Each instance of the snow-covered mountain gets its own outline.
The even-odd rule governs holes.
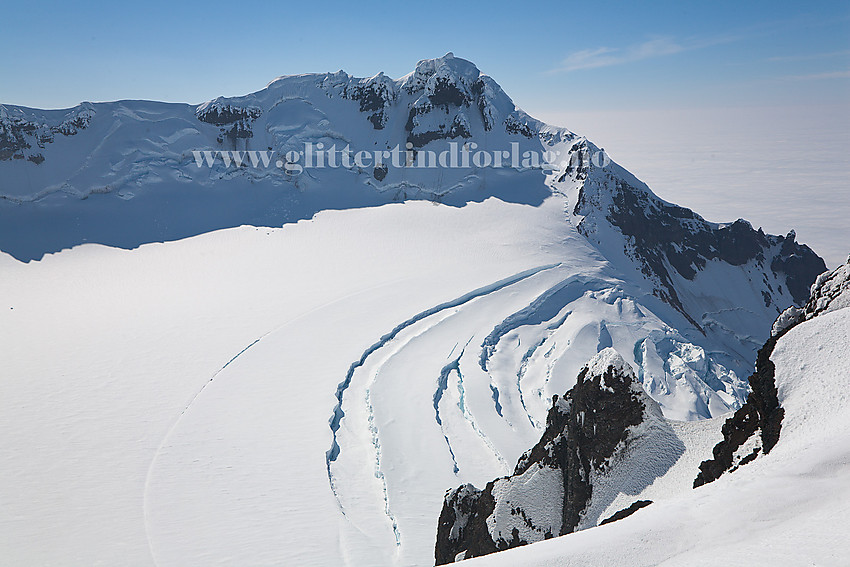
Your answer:
[[[850,374],[846,349],[850,334],[850,263],[820,276],[805,307],[783,314],[760,353],[756,371],[749,379],[753,389],[746,404],[725,421],[712,419],[713,428],[687,429],[680,424],[664,422],[644,399],[642,411],[620,411],[618,404],[596,404],[577,413],[574,398],[580,386],[554,402],[546,432],[537,445],[521,458],[513,475],[489,483],[483,492],[467,485],[447,493],[438,531],[436,553],[438,565],[552,538],[553,532],[572,534],[568,537],[486,557],[469,565],[763,565],[844,565],[848,548],[845,525],[840,519],[850,510],[848,428]],[[640,407],[641,392],[627,393],[631,370],[616,354],[603,351],[589,364],[579,385],[594,397],[617,397],[628,406]],[[689,453],[709,456],[697,468]],[[692,490],[688,483],[687,470],[698,474]],[[602,460],[593,452],[600,446],[606,448]],[[711,451],[711,439],[720,439]],[[574,473],[584,465],[584,474]]]
[[[711,224],[691,211],[666,203],[582,136],[533,120],[472,63],[449,55],[421,62],[407,77],[359,79],[340,73],[281,77],[254,94],[193,105],[133,101],[84,104],[64,112],[0,106],[0,295],[0,337],[8,362],[1,396],[5,451],[18,457],[0,482],[8,509],[1,543],[19,563],[148,563],[181,565],[234,556],[246,564],[426,564],[433,561],[434,529],[446,488],[502,477],[546,429],[552,396],[570,391],[588,360],[613,348],[664,417],[689,421],[682,431],[741,407],[750,393],[746,378],[777,314],[806,301],[809,286],[826,266],[793,236],[770,236],[742,221]],[[300,151],[320,146],[355,151],[403,151],[404,164],[309,167]],[[501,166],[472,161],[459,167],[417,167],[458,147],[490,153],[512,151]],[[50,546],[26,545],[33,532],[59,534]],[[686,445],[680,463],[706,456]],[[65,530],[65,514],[91,518]],[[103,546],[99,526],[107,524],[113,540]],[[57,513],[57,501],[74,502]]]
[[[599,252],[602,262],[622,284],[595,277],[563,278],[530,305],[495,327],[484,343],[479,366],[487,372],[492,352],[509,333],[523,333],[530,348],[511,363],[516,371],[534,370],[541,363],[536,353],[547,335],[564,334],[561,319],[584,293],[614,290],[602,303],[612,304],[621,299],[637,301],[661,320],[650,324],[639,307],[598,318],[596,337],[570,337],[570,376],[598,349],[614,344],[636,364],[645,387],[671,415],[684,419],[712,416],[736,408],[746,396],[745,376],[768,324],[782,309],[805,300],[808,287],[826,265],[809,249],[794,242],[794,234],[778,238],[754,230],[744,221],[715,226],[688,210],[659,200],[646,186],[616,164],[599,164],[598,147],[565,129],[545,125],[523,113],[491,78],[482,74],[472,63],[449,55],[420,62],[412,74],[394,81],[381,74],[362,80],[343,73],[283,77],[245,98],[219,99],[197,106],[131,101],[81,105],[65,112],[0,106],[0,248],[24,261],[87,241],[125,247],[184,237],[232,225],[276,226],[311,217],[319,210],[370,206],[417,198],[458,206],[492,197],[536,207],[553,195],[562,195],[568,212],[563,217]],[[246,154],[244,168],[218,160],[211,167],[199,166],[195,151],[271,152],[280,157],[304,150],[305,143],[324,148],[349,146],[354,151],[411,147],[415,153],[439,153],[459,141],[491,153],[517,146],[519,154],[558,156],[551,164],[529,162],[515,167],[341,167],[308,168],[296,176],[283,167],[254,167],[246,165],[258,156]],[[595,343],[576,349],[575,341]]]

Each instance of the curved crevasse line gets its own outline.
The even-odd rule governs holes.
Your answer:
[[[580,298],[587,291],[598,291],[610,287],[610,283],[600,279],[585,275],[577,275],[564,280],[541,294],[528,306],[510,315],[494,328],[482,343],[479,364],[486,373],[489,360],[501,338],[511,331],[526,325],[539,325],[554,318],[569,304]]]
[[[540,347],[543,346],[556,331],[561,328],[567,319],[572,313],[572,311],[567,311],[558,319],[547,326],[545,336],[532,345],[526,352],[521,359],[520,366],[517,372],[517,388],[521,405],[527,416],[531,425],[537,429],[543,429],[543,424],[536,422],[528,410],[525,400],[525,394],[522,388],[522,381],[526,373],[528,364],[531,358]]]
[[[464,378],[458,366],[457,370],[458,380],[457,386],[458,388],[458,401],[457,405],[463,417],[470,425],[474,431],[493,454],[506,471],[510,470],[508,463],[496,448],[495,448],[487,437],[480,429],[475,421],[474,417],[469,410],[465,402],[465,395]]]
[[[501,404],[499,400],[499,392],[498,388],[492,381],[489,385],[491,392],[491,396],[494,403],[494,407],[496,412],[499,417],[504,417],[502,412],[502,408]]]
[[[329,482],[340,509],[342,509],[330,465],[338,458],[341,449],[338,443],[337,436],[341,421],[345,414],[342,408],[344,394],[350,385],[355,372],[359,368],[364,365],[368,357],[392,340],[404,329],[443,310],[460,306],[476,298],[495,292],[524,280],[540,272],[560,266],[560,263],[540,266],[524,271],[486,286],[479,288],[450,301],[438,305],[421,312],[398,325],[372,345],[364,352],[358,360],[351,364],[345,378],[337,387],[335,395],[337,401],[329,421],[329,426],[332,432],[332,445],[326,452],[326,464]]]
[[[371,389],[366,389],[365,401],[368,411],[368,426],[371,434],[372,442],[376,452],[375,459],[375,475],[381,482],[384,504],[384,512],[390,521],[397,548],[401,545],[401,536],[397,521],[389,506],[389,500],[388,489],[385,475],[381,467],[381,460],[382,452],[380,440],[377,428],[374,422],[374,410],[371,400]]]
[[[437,388],[433,397],[433,405],[435,412],[435,419],[443,434],[453,463],[453,471],[456,475],[459,471],[456,457],[452,448],[451,443],[444,429],[439,406],[443,396],[448,387],[448,380],[452,370],[460,374],[459,362],[464,353],[464,350],[471,340],[471,337],[458,356],[442,368],[437,383]],[[449,356],[455,351],[453,349]]]
[[[393,532],[396,548],[400,547],[402,542],[401,532],[397,520],[390,507],[388,484],[382,466],[383,453],[378,428],[375,422],[375,409],[372,403],[372,386],[376,381],[383,367],[381,364],[371,374],[370,379],[365,391],[364,401],[367,413],[367,426],[370,432],[371,442],[375,452],[374,465],[374,476],[380,481],[384,511]],[[409,340],[413,340],[427,333],[437,325],[439,321],[427,326]],[[393,344],[398,350],[389,357],[395,357],[410,341],[403,341],[399,344]],[[420,322],[427,322],[428,317]],[[457,343],[452,351],[457,347]]]

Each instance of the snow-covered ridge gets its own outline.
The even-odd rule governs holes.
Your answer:
[[[589,375],[602,377],[601,387],[608,389],[604,381],[604,375],[609,368],[613,370],[616,375],[626,375],[630,377],[630,386],[636,387],[634,373],[631,368],[617,351],[609,347],[601,350],[587,363],[586,368]]]
[[[96,113],[91,103],[83,103],[66,111],[48,111],[34,112],[29,109],[0,105],[0,160],[25,159],[39,166],[45,159],[40,151],[54,141],[56,135],[73,136],[88,126]]]
[[[780,339],[795,327],[808,320],[850,306],[850,272],[849,263],[820,275],[812,286],[809,301],[801,308],[791,307],[783,312],[773,324],[771,335],[758,354],[755,371],[749,378],[751,390],[746,403],[727,420],[723,428],[724,439],[714,447],[712,458],[702,462],[694,487],[718,480],[720,476],[754,460],[761,454],[768,454],[781,438],[785,410],[782,406],[776,380],[776,367],[772,360],[773,353]]]
[[[633,481],[632,467],[644,467],[659,475],[665,473],[684,451],[684,446],[664,419],[657,404],[645,394],[629,365],[614,349],[609,347],[601,350],[580,372],[576,385],[562,397],[555,395],[541,438],[534,447],[521,456],[512,475],[491,481],[481,491],[467,484],[447,492],[439,519],[435,556],[438,565],[518,547],[597,525],[603,519],[602,514],[621,492],[633,493],[647,487]]]

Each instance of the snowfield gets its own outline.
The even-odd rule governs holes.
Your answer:
[[[0,255],[4,368],[0,394],[3,455],[0,548],[9,564],[92,565],[281,564],[432,565],[435,526],[445,489],[464,482],[482,484],[509,471],[520,454],[538,439],[549,395],[520,395],[524,385],[498,360],[526,352],[524,336],[510,332],[493,354],[489,372],[481,370],[480,347],[494,327],[569,274],[581,274],[597,288],[625,285],[563,221],[563,203],[557,196],[538,208],[492,200],[458,209],[416,201],[370,209],[331,212],[279,229],[243,227],[129,251],[88,244],[27,264]],[[760,537],[784,543],[770,552],[787,559],[813,547],[791,537],[824,538],[820,553],[828,560],[842,529],[837,515],[846,511],[847,438],[846,369],[847,309],[808,322],[781,339],[775,357],[787,417],[781,442],[770,455],[698,491],[689,491],[697,465],[717,439],[720,420],[672,424],[688,449],[668,474],[634,498],[670,497],[624,521],[484,560],[560,564],[564,557],[595,564],[639,558],[648,566],[686,552],[731,560],[745,546],[749,558],[763,552]],[[610,308],[608,295],[586,291],[570,310]],[[614,337],[631,329],[631,310],[608,325]],[[341,387],[343,416],[335,433],[331,426]],[[803,344],[824,344],[814,361]],[[553,390],[565,391],[569,366]],[[579,317],[575,337],[588,331]],[[844,332],[830,341],[815,335]],[[820,379],[818,389],[798,387]],[[621,508],[615,500],[602,516]]]
[[[244,227],[131,251],[86,245],[26,265],[2,255],[2,341],[5,361],[0,395],[3,441],[1,550],[12,564],[190,564],[238,557],[241,564],[328,564],[358,557],[392,556],[397,548],[382,501],[372,502],[374,447],[343,445],[342,457],[362,460],[368,472],[362,486],[341,484],[339,502],[329,487],[325,452],[333,443],[329,420],[336,402],[335,393],[348,368],[381,336],[411,315],[519,273],[561,261],[558,246],[540,246],[562,238],[544,218],[561,212],[557,205],[539,209],[492,201],[459,209],[417,203],[321,214],[317,219],[275,230]],[[430,479],[420,470],[409,484],[428,495],[417,521],[433,532],[446,480]],[[435,459],[449,458],[433,416],[432,398],[441,368],[455,343],[431,354],[438,362],[427,384],[427,422],[412,426],[438,431],[442,449]],[[367,499],[366,524],[352,524],[344,514],[350,499]],[[469,402],[493,410],[490,387],[466,386]],[[492,458],[467,473],[475,478],[494,474]],[[410,447],[403,461],[429,462],[432,456]],[[433,533],[424,538],[427,560],[432,555]],[[524,442],[511,441],[519,452]],[[397,403],[409,403],[407,393]]]

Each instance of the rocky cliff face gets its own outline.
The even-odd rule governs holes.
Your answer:
[[[850,262],[834,270],[821,274],[812,287],[809,299],[802,308],[791,307],[784,311],[773,325],[771,336],[759,351],[755,371],[749,378],[751,391],[745,404],[725,422],[722,429],[723,440],[713,448],[713,458],[702,462],[699,473],[694,482],[694,488],[714,481],[726,472],[731,472],[755,459],[761,454],[767,454],[779,442],[784,411],[779,402],[774,376],[775,367],[770,357],[778,340],[794,326],[821,314],[850,305]]]
[[[634,440],[642,427],[660,418],[658,407],[644,392],[627,363],[612,348],[605,348],[579,374],[577,384],[562,397],[555,396],[547,418],[546,427],[540,441],[520,458],[512,475],[492,481],[482,491],[468,484],[447,492],[440,517],[435,552],[436,564],[441,565],[461,559],[483,555],[570,533],[578,528],[593,496],[594,478],[605,473]]]
[[[783,285],[796,305],[802,305],[808,298],[809,288],[817,275],[826,271],[826,264],[808,246],[796,243],[794,230],[785,236],[774,236],[755,229],[743,218],[728,224],[710,223],[689,209],[665,202],[650,192],[626,172],[618,176],[617,167],[603,169],[595,168],[590,178],[583,183],[573,213],[583,218],[578,225],[579,232],[596,242],[604,231],[600,225],[611,226],[624,237],[622,253],[636,263],[643,275],[655,284],[654,293],[679,311],[699,329],[703,330],[702,314],[692,312],[680,297],[682,281],[691,282],[715,260],[735,266],[749,265],[754,275],[763,281],[762,298],[766,307],[780,311],[786,308]],[[771,282],[771,274],[780,274],[785,282]],[[589,173],[576,170],[573,175],[579,177]]]
[[[92,105],[85,103],[67,111],[50,111],[48,116],[34,116],[22,109],[11,107],[0,106],[0,160],[27,160],[39,166],[45,159],[41,151],[49,144],[53,143],[56,135],[71,136],[88,127],[94,115]]]

